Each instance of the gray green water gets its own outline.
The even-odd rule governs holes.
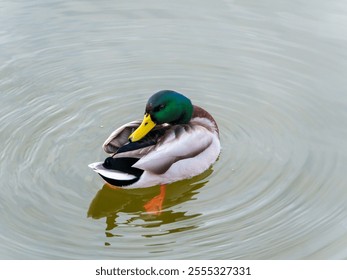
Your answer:
[[[347,82],[347,4],[343,1],[277,1],[273,0],[213,1],[182,0],[174,1],[55,1],[51,0],[25,1],[1,0],[0,5],[0,144],[0,259],[291,259],[347,259]],[[103,181],[86,166],[105,157],[101,145],[110,133],[125,122],[142,117],[147,97],[160,89],[173,89],[188,95],[194,103],[207,109],[217,120],[221,133],[222,152],[217,163],[200,177],[168,186],[163,212],[157,216],[145,213],[144,204],[160,192],[158,186],[143,190],[115,191],[103,186]]]

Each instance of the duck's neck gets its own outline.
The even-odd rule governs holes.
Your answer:
[[[182,111],[181,116],[180,114],[179,118],[172,122],[170,123],[173,124],[185,124],[189,123],[190,119],[191,120],[194,109],[193,111],[193,107],[189,107],[188,109]]]
[[[214,125],[214,129],[219,135],[219,129],[217,123],[212,116],[212,115],[202,108],[198,106],[194,105],[193,104],[194,111],[193,109],[192,119],[196,118],[200,118],[207,119]]]

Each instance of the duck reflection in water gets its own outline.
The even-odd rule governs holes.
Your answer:
[[[115,187],[106,183],[97,193],[90,205],[88,212],[88,217],[98,219],[106,217],[107,231],[114,229],[119,225],[130,224],[145,227],[152,227],[192,218],[199,216],[201,214],[196,214],[186,215],[187,211],[178,212],[172,211],[173,206],[189,201],[194,199],[194,195],[198,193],[198,190],[209,181],[205,179],[212,173],[212,167],[203,173],[193,178],[173,183],[172,184],[139,189],[124,189]],[[131,217],[125,221],[116,221],[123,214],[127,214]],[[175,229],[174,231],[181,231],[191,229],[192,227]],[[138,219],[146,223],[137,223]],[[156,221],[159,223],[154,223]]]

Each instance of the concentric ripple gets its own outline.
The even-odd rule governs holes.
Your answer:
[[[97,258],[132,259],[347,259],[346,167],[347,163],[347,100],[345,78],[347,65],[345,32],[347,9],[329,1],[329,10],[324,3],[307,4],[299,11],[289,3],[284,5],[249,2],[222,1],[212,4],[202,1],[197,8],[190,2],[177,1],[150,7],[141,2],[116,4],[109,0],[101,3],[58,2],[42,1],[33,6],[23,2],[4,1],[1,8],[6,12],[0,19],[0,23],[4,28],[0,35],[0,90],[2,107],[0,118],[2,148],[0,154],[1,197],[0,258],[93,259]],[[124,123],[142,117],[146,100],[153,93],[162,89],[173,89],[188,95],[194,103],[207,109],[217,120],[221,134],[222,150],[219,159],[209,170],[197,177],[167,186],[163,209],[158,215],[147,213],[144,206],[159,193],[159,187],[133,190],[114,190],[104,185],[103,181],[87,167],[88,163],[105,159],[101,144],[113,130]]]

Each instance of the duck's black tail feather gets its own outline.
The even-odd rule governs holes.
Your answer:
[[[113,178],[109,178],[99,174],[105,181],[113,185],[121,187],[121,186],[125,186],[130,185],[138,181],[143,173],[145,171],[144,170],[132,167],[132,165],[136,163],[139,159],[129,157],[117,158],[107,157],[103,163],[103,167],[107,169],[120,171],[126,173],[127,173],[132,175],[136,177],[134,179],[126,180],[120,180]]]

